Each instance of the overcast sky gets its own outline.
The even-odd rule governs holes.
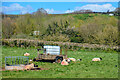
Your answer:
[[[6,14],[20,14],[31,13],[37,11],[38,8],[43,8],[50,14],[60,14],[72,12],[78,10],[85,9],[89,9],[96,12],[104,12],[109,11],[107,10],[114,11],[118,6],[118,0],[114,0],[114,2],[111,0],[112,1],[108,0],[111,2],[92,2],[93,1],[89,2],[90,0],[85,0],[88,1],[88,2],[71,2],[73,1],[69,2],[12,2],[4,1],[2,4],[2,12]]]

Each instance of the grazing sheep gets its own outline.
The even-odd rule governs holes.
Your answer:
[[[93,58],[92,61],[101,61],[103,59],[101,58]]]
[[[24,55],[25,56],[29,56],[30,54],[26,52]]]
[[[76,59],[74,58],[68,58],[72,61],[76,61]]]
[[[69,65],[69,63],[64,59],[61,63],[61,65]]]

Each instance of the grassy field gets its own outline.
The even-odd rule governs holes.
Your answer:
[[[71,62],[68,66],[63,66],[59,64],[55,63],[42,62],[38,62],[39,66],[40,67],[45,69],[46,70],[32,71],[2,71],[2,77],[5,78],[118,78],[118,67],[115,67],[115,65],[118,65],[118,56],[117,52],[111,52],[93,51],[88,51],[83,50],[79,51],[68,51],[68,57],[72,57],[78,59],[82,58],[82,61]],[[37,56],[37,50],[34,48],[28,48],[28,49],[13,47],[9,47],[3,46],[5,47],[2,47],[2,66],[4,69],[4,60],[5,56],[23,56],[24,53],[27,52],[31,54],[31,55],[28,57],[32,59]],[[94,62],[90,61],[95,57],[102,57],[103,59],[102,61],[98,62]]]

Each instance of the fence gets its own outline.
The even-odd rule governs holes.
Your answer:
[[[23,56],[13,56],[11,57],[10,55],[9,57],[5,57],[5,66],[19,66],[20,64],[27,65],[29,60],[29,57]]]

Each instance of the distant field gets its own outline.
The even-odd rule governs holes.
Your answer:
[[[82,58],[82,61],[71,62],[68,66],[63,66],[59,64],[55,63],[39,62],[38,61],[39,67],[46,69],[47,70],[33,71],[2,71],[2,77],[5,78],[118,78],[118,67],[115,67],[115,65],[118,65],[118,56],[117,52],[109,52],[91,51],[86,51],[83,50],[79,51],[68,51],[68,57],[72,57],[78,59]],[[28,49],[13,47],[4,47],[6,46],[2,47],[2,64],[4,69],[4,60],[5,56],[24,56],[22,55],[26,52],[30,53],[30,54],[29,58],[34,59],[32,58],[37,57],[37,50],[34,48],[28,48]],[[102,57],[103,59],[102,61],[98,62],[94,62],[90,61],[95,57]]]

